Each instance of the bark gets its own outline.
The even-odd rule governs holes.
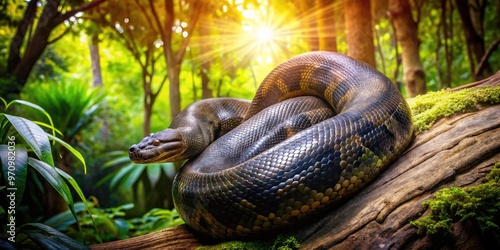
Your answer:
[[[389,7],[392,20],[396,31],[396,35],[402,49],[403,77],[407,92],[406,91],[407,97],[413,97],[417,95],[426,93],[426,88],[425,75],[419,53],[419,42],[417,28],[417,24],[412,17],[411,8],[408,0],[390,0]]]
[[[335,24],[334,7],[334,0],[316,0],[316,12],[318,29],[319,45],[319,50],[326,51],[337,51],[336,34]]]
[[[476,249],[487,248],[479,240],[480,232],[467,222],[454,224],[452,231],[452,242],[445,245],[438,245],[427,236],[417,235],[417,229],[408,223],[426,214],[426,210],[421,204],[441,188],[453,186],[466,187],[480,184],[493,165],[500,160],[500,105],[493,106],[479,106],[469,112],[442,119],[429,130],[417,136],[403,155],[374,181],[349,200],[319,220],[299,227],[291,232],[299,241],[302,249]],[[184,225],[129,239],[92,246],[92,249],[194,249],[199,246],[213,243],[201,238],[191,231]],[[464,87],[479,87],[489,85],[500,86],[500,72],[490,78]]]
[[[344,1],[344,5],[346,37],[348,49],[347,54],[349,56],[367,63],[376,68],[375,53],[374,38],[373,38],[370,0],[350,0],[348,1]]]

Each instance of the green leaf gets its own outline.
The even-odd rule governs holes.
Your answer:
[[[147,171],[148,177],[150,181],[152,186],[155,186],[158,181],[159,181],[161,173],[161,168],[160,164],[149,164],[147,167]]]
[[[62,170],[57,168],[56,169],[57,173],[65,179],[73,188],[76,191],[80,198],[83,202],[84,203],[87,210],[93,223],[93,226],[96,232],[99,241],[101,241],[100,237],[99,236],[97,227],[94,218],[91,213],[85,197],[81,189],[75,179],[71,176]]]
[[[175,177],[176,173],[175,167],[174,163],[168,162],[167,163],[163,163],[161,164],[161,168],[162,168],[164,173],[170,178],[173,179]]]
[[[54,167],[54,164],[50,143],[46,132],[41,129],[38,125],[31,121],[21,117],[4,114],[5,116],[16,130],[26,142],[38,157],[42,161]]]
[[[114,175],[110,182],[110,188],[113,189],[115,185],[135,167],[135,165],[134,163],[130,163],[130,164],[124,166],[117,171]]]
[[[128,203],[121,205],[117,207],[115,207],[119,210],[129,210],[134,208],[134,203]]]
[[[81,161],[83,165],[84,169],[84,171],[85,175],[87,171],[86,164],[84,157],[82,156],[80,152],[79,152],[70,145],[65,142],[59,138],[51,135],[49,134],[46,135],[51,139],[56,141],[67,149]]]
[[[15,191],[15,199],[16,207],[18,207],[24,193],[26,181],[27,173],[27,166],[28,156],[26,148],[22,145],[17,145],[9,147],[8,145],[0,145],[0,156],[2,164],[2,168],[8,193]],[[8,148],[12,149],[15,148],[14,152]],[[10,188],[16,188],[11,191]]]
[[[43,249],[72,249],[76,250],[85,249],[90,249],[88,247],[53,228],[49,226],[45,225],[41,223],[30,223],[24,224],[21,228],[23,233],[27,234],[31,240],[32,240]]]
[[[22,100],[13,100],[7,105],[9,106],[15,103],[16,103],[31,107],[40,111],[46,115],[48,116],[49,120],[51,120],[50,117],[50,115],[41,107],[40,106],[33,103]]]
[[[147,165],[137,164],[132,163],[123,167],[119,170],[111,181],[110,186],[112,189],[119,181],[120,185],[119,184],[120,188],[122,188],[127,189],[132,187],[132,186],[136,181],[140,175],[144,170],[146,166]]]
[[[86,122],[94,115],[100,105],[96,104],[94,105],[84,112],[83,116],[78,120],[74,127],[70,128],[67,133],[68,135],[68,137],[73,137],[77,132],[81,130]]]
[[[124,190],[127,190],[131,189],[134,184],[138,179],[141,174],[146,170],[146,167],[147,165],[134,164],[135,166],[126,177],[124,180],[122,180],[120,184],[120,188]]]
[[[8,104],[7,103],[7,102],[4,98],[0,97],[0,99],[2,102],[6,110]]]
[[[66,210],[55,215],[44,221],[42,223],[46,225],[62,231],[67,229],[69,227],[77,222],[71,212],[72,211]],[[78,213],[82,212],[86,207],[83,202],[78,202],[74,204],[75,206],[75,212]]]
[[[123,155],[125,156],[121,156],[108,161],[105,163],[104,163],[102,167],[105,168],[107,168],[121,164],[128,163],[132,163],[128,155]]]
[[[55,167],[53,167],[42,161],[29,157],[28,162],[33,168],[39,172],[41,176],[43,176],[46,181],[50,183],[53,188],[61,195],[69,207],[73,214],[76,220],[76,214],[74,208],[74,204],[70,189],[62,177],[58,173]]]
[[[56,128],[55,128],[48,124],[42,122],[36,121],[34,121],[34,123],[41,127],[49,128],[49,129],[53,130],[53,135],[55,136],[56,133],[62,137],[63,135],[63,133]]]
[[[55,128],[51,117],[48,112],[47,112],[41,107],[40,106],[30,102],[22,100],[13,100],[7,105],[6,109],[11,105],[15,103],[21,104],[38,110],[42,112],[48,119],[50,124],[49,128],[52,129],[52,134],[56,135],[55,134]]]
[[[119,234],[120,235],[124,235],[128,236],[131,226],[125,219],[121,218],[116,218],[118,219],[114,219],[113,222]]]
[[[10,123],[5,117],[3,113],[1,113],[0,116],[0,143],[7,143],[8,141],[7,139],[11,125]]]

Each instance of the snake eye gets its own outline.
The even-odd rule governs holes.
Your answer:
[[[154,147],[155,146],[158,146],[162,143],[157,139],[156,138],[153,142]]]

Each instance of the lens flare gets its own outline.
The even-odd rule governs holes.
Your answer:
[[[272,28],[270,27],[263,26],[257,28],[255,34],[256,37],[259,42],[264,43],[270,42],[274,39],[273,38],[274,33]]]

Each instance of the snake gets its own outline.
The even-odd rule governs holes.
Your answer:
[[[367,64],[340,53],[322,51],[305,53],[293,57],[271,70],[259,86],[252,101],[233,98],[212,98],[194,102],[176,116],[167,129],[151,134],[129,148],[130,159],[137,163],[183,162],[173,181],[172,193],[175,208],[185,223],[198,232],[219,239],[236,238],[266,234],[286,229],[312,220],[334,210],[373,180],[406,150],[412,139],[413,127],[410,109],[396,85],[383,74]]]

